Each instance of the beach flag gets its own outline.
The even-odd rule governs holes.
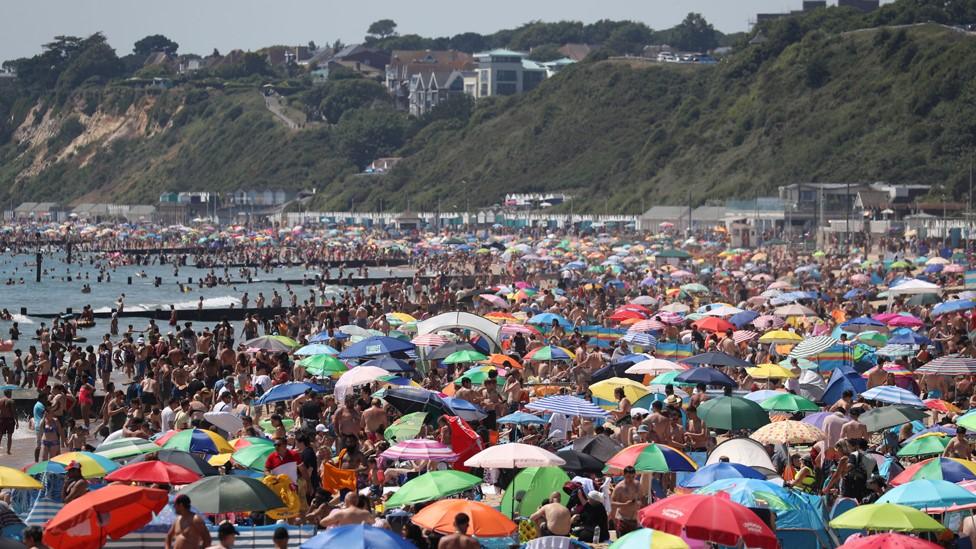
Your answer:
[[[965,285],[965,288],[970,289],[976,289],[976,270],[969,270],[965,272],[965,277],[964,281]]]
[[[676,361],[684,360],[693,356],[693,344],[668,343],[658,342],[655,350],[654,357]]]

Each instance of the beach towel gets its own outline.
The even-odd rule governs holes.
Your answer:
[[[336,466],[328,461],[324,461],[320,467],[320,473],[322,488],[333,494],[339,494],[343,489],[355,491],[357,489],[356,474],[356,470],[346,470]],[[333,461],[340,463],[347,450],[342,449]]]

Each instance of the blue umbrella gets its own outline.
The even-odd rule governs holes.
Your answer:
[[[313,344],[306,345],[295,351],[294,355],[299,355],[310,356],[320,354],[328,354],[334,356],[339,354],[339,351],[326,344],[320,343],[311,343]]]
[[[932,342],[928,337],[908,330],[904,330],[896,333],[888,339],[887,344],[890,345],[912,345],[931,344]]]
[[[348,337],[348,335],[337,330],[330,336],[327,331],[325,331],[319,333],[309,338],[308,343],[319,343],[327,341],[330,339],[343,339],[343,336]]]
[[[943,269],[943,265],[939,264],[933,264],[927,265],[923,272],[925,273],[932,274],[941,272]]]
[[[736,463],[730,463],[721,462],[708,465],[703,467],[694,473],[686,477],[679,485],[685,488],[700,488],[719,480],[737,478],[746,478],[760,480],[765,480],[765,476],[751,467]]]
[[[289,382],[274,386],[255,401],[258,405],[293,399],[301,395],[307,390],[311,389],[314,391],[324,393],[326,388],[306,382]]]
[[[449,397],[442,397],[442,399],[447,405],[451,414],[459,417],[467,421],[479,421],[487,417],[485,410],[480,407],[461,398]]]
[[[385,336],[373,336],[356,343],[347,348],[338,355],[340,359],[349,359],[380,356],[400,352],[404,352],[415,349],[415,345],[407,341]]]
[[[733,356],[719,352],[708,352],[690,357],[681,361],[681,363],[699,366],[705,365],[712,366],[720,366],[744,368],[753,366],[751,363]]]
[[[747,507],[760,508],[766,508],[776,511],[794,509],[788,490],[764,479],[742,478],[727,478],[715,481],[694,491],[698,494],[715,494],[721,492],[727,495],[731,501]]]
[[[374,366],[379,367],[393,373],[413,372],[415,370],[408,363],[402,360],[392,358],[387,356],[370,360],[362,364],[364,366]]]
[[[651,347],[656,345],[657,341],[654,337],[647,333],[639,332],[627,332],[621,339],[631,344],[643,347]]]
[[[845,329],[853,327],[883,327],[886,325],[879,321],[869,317],[857,317],[841,324],[840,326]]]
[[[925,434],[932,433],[943,433],[951,437],[956,435],[956,427],[949,425],[937,425],[920,430],[908,438],[905,442],[905,444]],[[898,430],[902,426],[898,426],[893,429]]]
[[[498,419],[496,423],[505,424],[525,425],[534,424],[545,424],[546,421],[535,415],[524,412],[518,411]]]
[[[345,549],[417,549],[414,545],[399,535],[390,530],[362,524],[356,524],[330,528],[301,544],[301,549],[330,549],[338,547]]]
[[[857,288],[848,291],[842,296],[846,300],[851,300],[863,296],[868,295],[868,292],[862,289]]]
[[[573,325],[565,318],[563,316],[552,313],[541,313],[535,315],[528,319],[528,323],[540,325],[550,326],[555,319],[563,328],[572,328]]]
[[[735,387],[739,385],[727,375],[713,368],[705,367],[697,367],[682,372],[675,377],[675,380],[690,383],[703,383],[707,385],[717,385]]]
[[[948,301],[938,304],[933,308],[932,313],[935,316],[976,308],[976,302],[968,299],[961,299],[955,300]]]
[[[748,310],[733,315],[727,319],[728,321],[740,329],[747,325],[760,316],[758,312]]]

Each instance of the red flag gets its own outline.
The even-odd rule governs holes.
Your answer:
[[[468,472],[469,468],[463,465],[465,461],[483,449],[483,443],[480,437],[471,427],[466,421],[456,416],[444,416],[451,428],[451,442],[452,448],[459,457],[454,464],[454,469],[464,472]]]

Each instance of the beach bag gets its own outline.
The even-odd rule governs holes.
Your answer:
[[[851,467],[844,476],[842,486],[842,496],[852,498],[859,500],[863,497],[866,491],[867,477],[867,473],[861,462],[863,456],[859,453],[855,453],[850,456]]]
[[[320,468],[320,473],[322,488],[333,494],[338,494],[344,489],[354,491],[357,489],[356,470],[346,470],[336,466],[328,461],[324,461]],[[347,450],[342,449],[335,459],[336,462],[340,462]]]

